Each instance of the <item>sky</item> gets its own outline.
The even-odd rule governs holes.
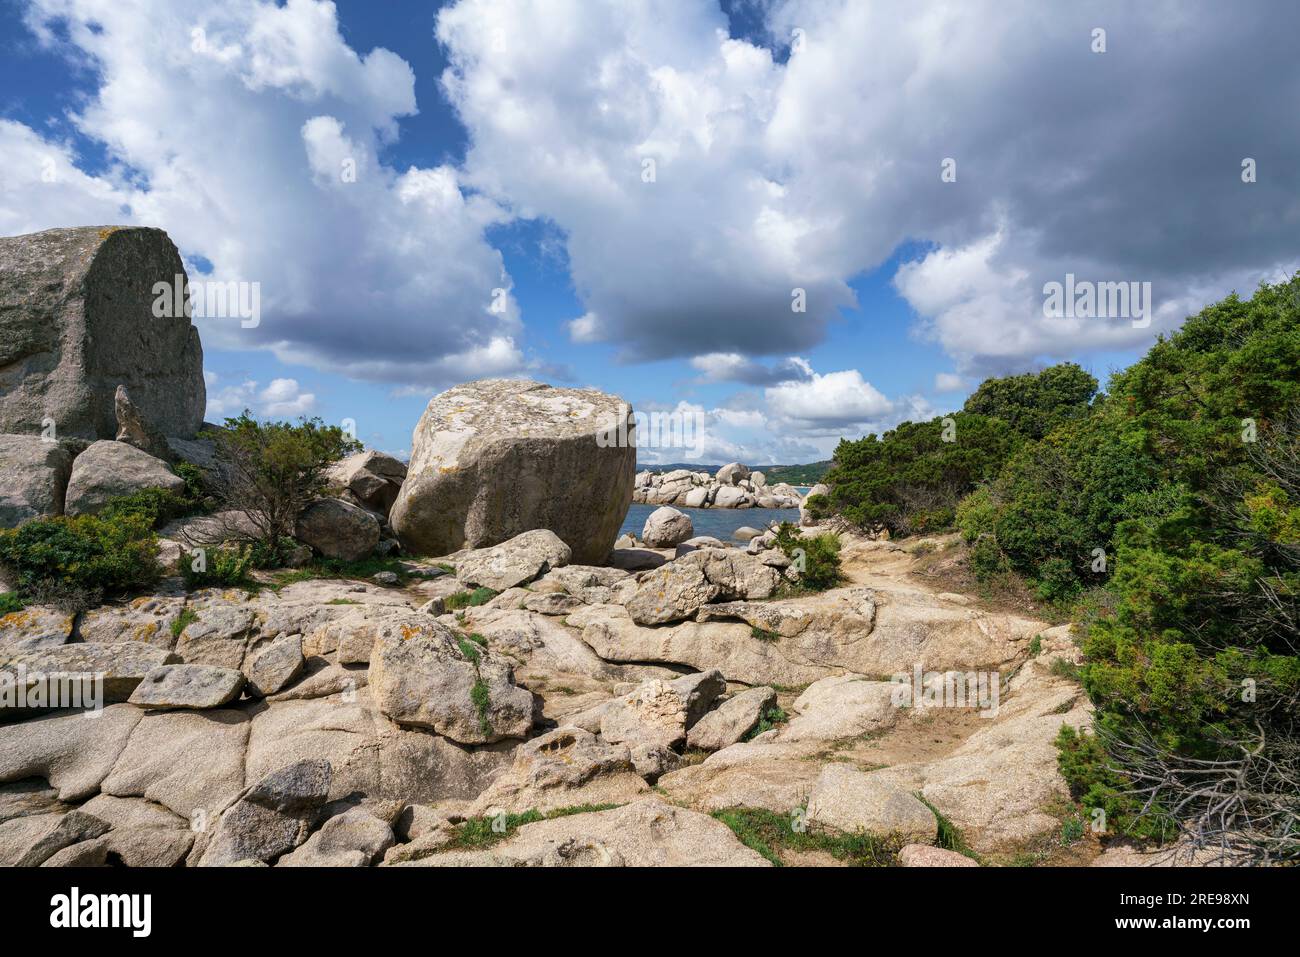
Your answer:
[[[957,409],[982,379],[1074,360],[1104,380],[1207,303],[1300,269],[1300,4],[1264,1],[1111,3],[878,0],[388,0],[225,0],[0,0],[0,235],[73,225],[141,224],[167,229],[192,280],[257,289],[257,314],[199,317],[211,422],[247,409],[267,418],[315,417],[352,426],[366,445],[403,456],[429,397],[474,377],[513,376],[610,392],[687,430],[642,436],[641,462],[788,464],[827,459],[839,442]],[[1129,307],[1051,312],[1047,289],[1068,279],[1132,289]]]

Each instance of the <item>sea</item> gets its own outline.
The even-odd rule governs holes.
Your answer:
[[[691,518],[695,536],[705,535],[714,537],[725,542],[734,542],[733,533],[738,529],[745,526],[762,530],[770,524],[785,521],[797,523],[799,519],[799,509],[727,508],[678,508]],[[659,506],[633,503],[619,532],[640,537],[647,518]]]

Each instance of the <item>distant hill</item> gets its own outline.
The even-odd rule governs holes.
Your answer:
[[[785,482],[792,485],[811,485],[819,482],[832,464],[830,460],[812,463],[796,465],[765,465],[751,466],[751,470],[762,471],[770,483]],[[713,464],[693,463],[673,463],[658,465],[638,464],[638,469],[647,469],[658,472],[666,472],[678,469],[685,469],[715,473],[724,463]]]

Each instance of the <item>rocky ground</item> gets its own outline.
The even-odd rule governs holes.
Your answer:
[[[0,650],[11,669],[103,671],[110,703],[97,718],[68,711],[28,715],[0,726],[0,861],[6,864],[539,865],[590,864],[828,864],[861,862],[863,855],[913,865],[1086,862],[1100,851],[1090,835],[1065,847],[1061,823],[1072,813],[1052,742],[1062,724],[1085,725],[1090,708],[1070,669],[1078,654],[1065,627],[982,607],[968,596],[938,592],[911,573],[918,560],[895,543],[845,539],[846,585],[824,593],[780,598],[781,555],[708,545],[615,550],[610,566],[571,565],[568,546],[540,530],[492,547],[414,563],[397,582],[306,579],[259,592],[173,589],[74,617],[35,607],[0,619]],[[924,669],[998,672],[1002,684],[995,716],[976,708],[901,706],[889,676]]]

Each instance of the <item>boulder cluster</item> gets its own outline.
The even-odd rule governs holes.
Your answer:
[[[762,471],[751,471],[739,462],[722,466],[712,477],[706,472],[687,469],[676,469],[663,474],[646,470],[636,473],[633,501],[639,504],[668,505],[692,508],[800,508],[804,499],[797,489],[784,482],[769,486]]]

